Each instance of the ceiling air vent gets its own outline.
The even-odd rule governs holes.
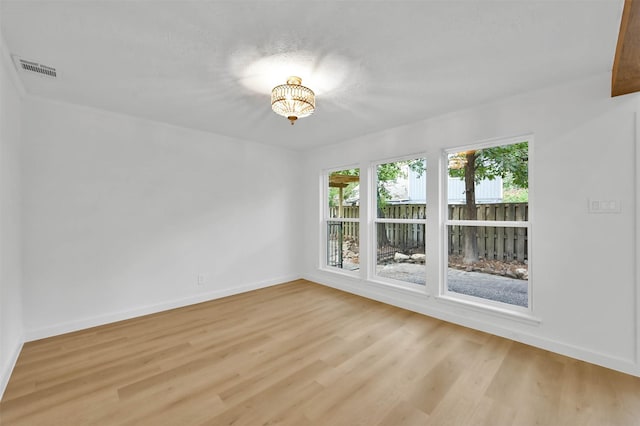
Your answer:
[[[36,73],[40,75],[53,78],[57,78],[57,72],[55,68],[32,61],[26,60],[16,56],[13,56],[14,62],[16,66],[19,70],[32,73]]]

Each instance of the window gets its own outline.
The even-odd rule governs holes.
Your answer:
[[[359,240],[359,169],[355,168],[329,172],[327,178],[327,200],[325,208],[326,252],[325,266],[351,271],[359,270],[360,261]]]
[[[375,193],[375,204],[371,210],[376,212],[373,227],[376,258],[374,276],[387,281],[398,282],[405,285],[424,286],[426,281],[425,257],[426,201],[426,158],[412,158],[393,162],[375,164],[373,170],[375,174],[375,184],[372,189]]]
[[[530,286],[529,277],[530,263],[529,182],[529,141],[517,139],[453,150],[446,152],[446,195],[445,248],[446,252],[445,263],[446,278],[444,292],[449,296],[520,310],[530,308]],[[481,196],[479,189],[483,184],[485,189]]]

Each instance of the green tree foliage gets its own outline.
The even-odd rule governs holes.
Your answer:
[[[477,183],[485,179],[493,180],[499,177],[507,179],[514,188],[528,188],[528,141],[514,144],[492,147],[473,151],[475,160],[475,165],[474,182]],[[449,168],[449,176],[456,177],[461,179],[465,178],[466,167],[460,168]],[[464,155],[464,161],[466,161],[465,152],[454,155],[461,159]]]
[[[503,179],[503,202],[510,203],[517,203],[528,202],[528,188],[515,185],[512,175],[509,172]]]

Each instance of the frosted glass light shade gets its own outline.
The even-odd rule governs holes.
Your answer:
[[[312,114],[315,109],[315,93],[310,89],[301,85],[301,79],[298,77],[289,77],[286,84],[280,85],[273,88],[271,96],[271,102],[273,111],[278,114],[285,117],[290,120],[292,125],[299,118],[306,117]]]

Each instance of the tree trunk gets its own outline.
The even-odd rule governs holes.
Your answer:
[[[390,245],[390,242],[387,236],[386,223],[378,223],[377,226],[378,227],[377,232],[378,248],[386,247]],[[378,218],[386,218],[383,209],[378,205],[377,210]]]
[[[475,151],[469,151],[466,153],[465,176],[465,193],[466,199],[465,216],[465,220],[477,220],[477,210],[475,196]],[[464,226],[464,251],[463,264],[473,264],[479,260],[477,240],[476,234],[477,230],[475,226]]]

